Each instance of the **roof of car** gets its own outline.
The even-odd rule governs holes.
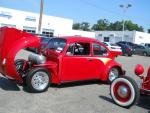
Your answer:
[[[72,42],[79,41],[83,41],[87,42],[85,41],[92,42],[100,42],[96,39],[87,37],[75,36],[64,36],[59,38],[63,38],[67,40],[67,42]]]

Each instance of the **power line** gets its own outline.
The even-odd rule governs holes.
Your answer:
[[[121,13],[117,13],[109,10],[101,6],[99,6],[86,0],[78,0],[81,2],[88,5],[98,9],[103,10],[103,11],[116,16],[121,18],[122,16],[122,14]],[[146,18],[137,17],[136,18],[133,16],[129,15],[125,15],[126,17],[130,17],[131,19],[135,19],[136,20],[138,18],[139,20],[143,20],[149,22],[150,22],[150,20],[149,20]]]

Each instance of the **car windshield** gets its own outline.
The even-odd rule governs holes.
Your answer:
[[[66,40],[62,38],[54,38],[49,41],[47,47],[46,45],[46,49],[50,49],[55,50],[59,52],[62,52],[63,51],[65,46],[66,46]]]

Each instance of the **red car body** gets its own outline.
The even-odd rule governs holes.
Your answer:
[[[47,48],[43,50],[41,50],[41,52],[46,58],[46,62],[42,64],[34,64],[30,67],[29,71],[34,69],[35,68],[39,67],[43,67],[47,69],[50,72],[51,76],[51,83],[54,83],[59,84],[65,82],[77,81],[95,79],[106,81],[108,78],[109,73],[112,68],[116,68],[118,71],[120,76],[124,74],[120,64],[115,61],[115,57],[121,54],[121,52],[115,52],[111,51],[102,43],[95,39],[88,38],[84,37],[74,37],[70,36],[72,37],[66,37],[56,38],[57,40],[61,39],[65,41],[65,43],[63,46],[63,50],[59,48],[61,50],[56,50]],[[23,48],[31,47],[35,47],[35,48],[39,47],[40,40],[38,37],[16,29],[4,27],[0,29],[0,71],[3,75],[15,80],[22,84],[23,80],[21,76],[16,70],[15,64],[14,63],[15,57],[18,51]],[[67,55],[67,52],[71,44],[75,44],[78,43],[87,43],[84,45],[89,44],[89,54],[87,55]],[[105,52],[107,52],[104,56],[94,55],[98,48],[96,46],[102,47],[105,48]],[[84,49],[79,47],[80,51]],[[94,47],[93,44],[97,44]],[[77,45],[80,46],[79,44]]]

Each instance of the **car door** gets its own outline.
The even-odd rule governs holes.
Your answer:
[[[140,54],[140,52],[141,50],[139,45],[135,47],[134,54]]]
[[[111,59],[109,58],[108,57],[109,53],[109,49],[108,51],[107,48],[102,45],[98,43],[94,43],[93,42],[92,47],[93,61],[95,68],[93,68],[93,72],[94,71],[96,72],[94,73],[100,77],[103,73],[105,70],[106,66]]]
[[[90,42],[74,42],[76,43],[71,43],[69,46],[65,56],[63,57],[62,66],[62,73],[61,80],[64,81],[75,81],[82,80],[95,79],[99,77],[97,76],[99,75],[95,74],[95,70],[97,70],[97,67],[95,67],[95,62],[94,62],[92,57],[91,56],[91,49]]]
[[[143,54],[146,50],[143,46],[139,46],[139,54],[142,55],[143,55]]]

